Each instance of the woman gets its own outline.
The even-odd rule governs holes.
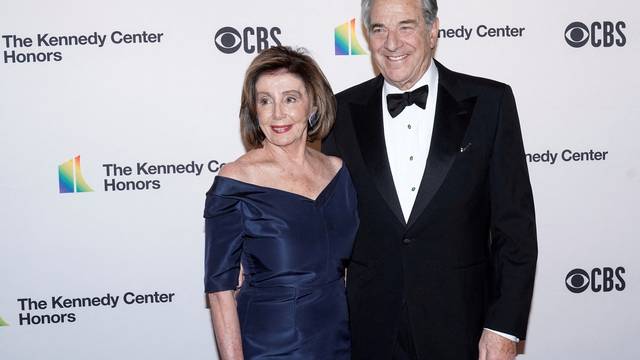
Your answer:
[[[356,195],[349,174],[339,158],[326,156],[308,147],[308,142],[325,136],[332,126],[335,116],[335,101],[329,84],[317,65],[309,56],[286,47],[276,47],[264,51],[253,60],[246,73],[242,94],[240,114],[242,137],[251,150],[235,161],[224,166],[207,195],[205,210],[206,225],[205,280],[215,334],[222,359],[350,359],[350,346],[344,280],[344,263],[349,256],[357,228]],[[234,295],[238,280],[241,263],[244,280],[235,300]]]

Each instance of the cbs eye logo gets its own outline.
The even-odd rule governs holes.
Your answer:
[[[246,27],[241,31],[231,27],[223,27],[217,31],[214,38],[215,46],[222,52],[226,54],[231,54],[236,52],[242,48],[246,54],[258,53],[272,46],[280,46],[281,43],[278,37],[282,32],[280,28],[274,27],[268,29],[264,27]]]
[[[602,22],[594,22],[589,26],[581,22],[574,22],[568,25],[565,31],[564,36],[567,43],[574,48],[579,48],[585,46],[588,42],[594,47],[611,47],[614,45],[621,47],[625,46],[627,40],[623,31],[626,27],[625,22],[619,21],[615,23],[608,21]]]
[[[622,276],[626,272],[624,267],[618,267],[614,269],[610,267],[606,267],[602,268],[595,268],[588,272],[579,268],[571,270],[567,275],[565,279],[565,284],[568,290],[574,293],[581,293],[590,288],[592,292],[610,292],[614,290],[622,291],[626,288],[626,283]]]

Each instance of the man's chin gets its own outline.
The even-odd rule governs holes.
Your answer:
[[[384,73],[383,75],[386,81],[398,88],[402,90],[407,90],[402,88],[407,84],[411,82],[408,76],[402,76],[398,74],[389,74],[386,77]]]

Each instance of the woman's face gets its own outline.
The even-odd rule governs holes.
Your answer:
[[[273,73],[267,73],[260,76],[256,83],[256,111],[260,127],[265,135],[267,141],[278,146],[286,146],[301,141],[305,144],[307,136],[307,120],[312,110],[311,100],[304,83],[299,77],[284,70],[280,70]]]

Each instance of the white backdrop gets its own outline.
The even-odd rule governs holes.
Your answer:
[[[277,44],[304,46],[320,63],[336,92],[374,76],[355,0],[307,1],[152,1],[4,0],[0,12],[0,154],[4,170],[0,175],[0,359],[216,359],[213,339],[203,295],[203,198],[221,164],[242,154],[237,116],[243,72],[257,50]],[[524,359],[638,359],[640,351],[633,343],[640,333],[638,284],[640,173],[638,74],[640,5],[623,0],[511,1],[439,1],[442,33],[436,58],[452,69],[506,82],[513,86],[519,109],[537,208],[540,260]],[[356,34],[347,55],[336,55],[335,28],[341,36],[355,18]],[[490,28],[524,29],[508,37],[485,37]],[[567,161],[568,152],[594,152],[580,161]],[[60,188],[60,178],[69,179],[70,187]],[[80,163],[66,163],[80,155]]]

